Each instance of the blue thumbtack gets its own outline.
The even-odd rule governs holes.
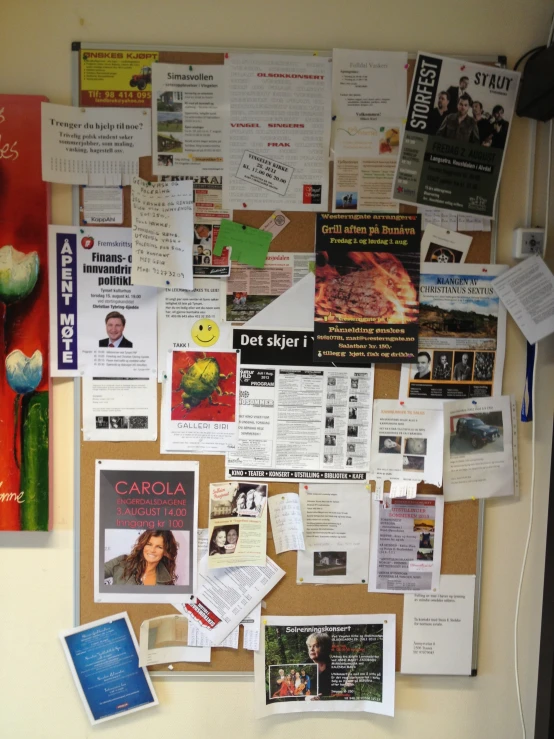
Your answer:
[[[472,404],[476,405],[477,403],[477,401],[473,400],[472,399]]]

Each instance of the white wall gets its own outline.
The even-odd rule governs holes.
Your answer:
[[[54,389],[54,531],[49,535],[0,535],[2,562],[0,649],[0,734],[7,737],[135,737],[193,733],[209,737],[303,736],[321,738],[342,733],[356,739],[370,734],[376,739],[419,735],[503,739],[521,736],[514,678],[513,625],[516,593],[529,513],[531,462],[530,445],[531,429],[520,425],[521,498],[515,501],[499,500],[487,504],[480,649],[478,677],[472,679],[398,678],[395,720],[374,716],[276,718],[258,722],[252,716],[252,684],[248,681],[155,681],[161,707],[92,730],[88,725],[58,644],[57,631],[73,625],[73,585],[72,382],[57,380]],[[511,65],[527,49],[545,42],[552,6],[542,0],[402,0],[388,3],[371,0],[281,0],[277,4],[251,0],[211,0],[195,3],[185,0],[5,0],[0,21],[0,91],[7,93],[46,94],[54,103],[70,103],[70,42],[79,41],[225,46],[329,49],[335,47],[442,52],[453,54],[506,54]],[[553,343],[542,342],[538,382],[536,518],[522,600],[520,661],[523,698],[529,738],[533,731],[553,403]],[[501,190],[499,261],[510,262],[511,230],[524,222],[529,122],[514,121]],[[525,341],[510,321],[504,391],[521,397],[525,365]],[[52,223],[71,224],[70,187],[52,186]],[[537,223],[544,203],[543,180],[539,182]]]

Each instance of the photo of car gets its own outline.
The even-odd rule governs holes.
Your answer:
[[[495,441],[500,435],[498,427],[488,425],[478,418],[461,418],[457,420],[456,429],[456,435],[461,438],[465,438],[470,442],[473,449],[478,449],[482,447],[486,444]]]

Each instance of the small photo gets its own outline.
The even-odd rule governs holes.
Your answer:
[[[326,414],[333,414],[334,410],[334,407],[332,406],[326,406]]]
[[[346,458],[346,466],[352,466],[353,464],[353,458],[349,456],[349,457]]]
[[[358,396],[356,395],[352,395],[350,396],[349,397],[349,403],[357,403],[358,401]]]
[[[350,443],[347,443],[347,452],[350,453],[355,453],[356,451],[356,443]]]
[[[346,576],[347,564],[347,552],[343,551],[335,552],[328,552],[314,552],[314,564],[313,575],[318,577],[325,576]]]
[[[213,241],[213,230],[211,225],[205,224],[195,224],[194,227],[193,237],[194,253],[199,254],[211,254],[211,252]]]
[[[157,97],[157,111],[160,112],[164,111],[169,112],[177,112],[182,114],[182,92],[175,92],[171,91],[169,92],[160,93]]]
[[[335,206],[337,210],[357,210],[357,199],[358,193],[354,191],[337,191],[336,194]]]
[[[433,380],[451,380],[452,376],[453,351],[433,351],[433,363],[432,376]]]
[[[468,352],[465,351],[461,352],[455,352],[454,357],[453,380],[456,381],[470,381],[472,378],[474,359],[474,352]]]
[[[335,425],[335,421],[334,417],[330,416],[327,416],[325,420],[325,428],[328,429],[334,429]]]
[[[160,132],[177,132],[181,133],[183,130],[183,116],[182,112],[157,111],[157,130]]]
[[[359,379],[357,378],[351,378],[350,385],[351,389],[353,390],[357,390],[359,385]]]
[[[463,256],[463,252],[446,246],[430,242],[427,252],[424,259],[425,262],[446,263],[460,263]]]
[[[239,483],[238,487],[231,505],[231,513],[227,515],[258,518],[263,514],[267,501],[268,488],[267,484],[257,483]]]
[[[348,419],[351,420],[357,420],[358,416],[357,410],[358,411],[357,407],[353,406],[350,406],[348,412]]]
[[[327,396],[327,400],[330,401],[334,401],[335,399],[336,394],[334,393],[328,393]]]
[[[334,435],[330,435],[326,434],[324,438],[324,445],[327,446],[336,446],[336,436]]]
[[[129,429],[129,417],[123,416],[110,416],[109,418],[110,428],[115,429]]]
[[[129,429],[148,429],[148,416],[130,416],[129,419]]]
[[[474,380],[477,381],[493,381],[494,372],[495,352],[476,352],[475,357]]]
[[[417,555],[417,560],[420,561],[433,561],[433,549],[418,549]]]
[[[334,377],[328,377],[327,380],[327,385],[330,386],[336,386],[336,378]]]
[[[403,455],[403,471],[417,471],[421,472],[424,471],[425,457],[421,456]]]
[[[284,664],[270,665],[268,668],[268,677],[269,685],[267,702],[292,698],[302,699],[304,696],[313,695],[317,695],[318,689],[318,670],[317,665],[312,662],[308,664]]]
[[[386,436],[379,436],[379,453],[392,454],[400,454],[402,450],[402,437],[388,435]]]
[[[334,455],[332,454],[324,454],[323,460],[325,464],[332,464],[334,460]]]
[[[109,428],[109,417],[105,416],[97,416],[95,420],[96,424],[96,429],[105,429]]]
[[[239,539],[240,531],[240,523],[228,525],[215,526],[211,534],[209,545],[209,556],[232,554],[234,553]]]
[[[348,425],[347,428],[347,437],[350,437],[357,438],[358,436],[359,431],[358,426],[354,425]]]
[[[168,133],[163,133],[157,132],[157,151],[166,153],[164,152],[182,153],[183,151],[182,134]]]
[[[411,365],[412,378],[416,380],[422,380],[427,381],[431,380],[431,354],[426,351],[419,351],[417,355],[417,361],[415,365]]]
[[[420,532],[419,537],[419,549],[434,549],[434,531],[430,531],[428,532]]]
[[[432,519],[414,519],[413,528],[414,532],[434,533],[435,529],[435,521]]]
[[[454,455],[478,452],[482,453],[504,452],[503,437],[503,423],[501,410],[487,413],[455,415],[450,418],[450,453]]]
[[[418,455],[426,455],[427,451],[427,439],[421,438],[414,438],[408,437],[404,439],[405,446],[404,453],[409,455],[413,454]]]
[[[158,154],[157,161],[159,166],[173,166],[173,156],[171,155]]]

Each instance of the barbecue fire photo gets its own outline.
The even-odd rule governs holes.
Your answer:
[[[332,264],[328,252],[322,250],[318,255],[316,270],[315,321],[354,322],[385,324],[407,324],[416,323],[418,319],[418,284],[410,274],[410,262],[419,260],[419,254],[412,261],[412,254],[406,255],[408,262],[406,266],[399,257],[387,252],[352,251],[347,253],[345,263],[340,265]],[[415,277],[418,273],[414,268]]]

